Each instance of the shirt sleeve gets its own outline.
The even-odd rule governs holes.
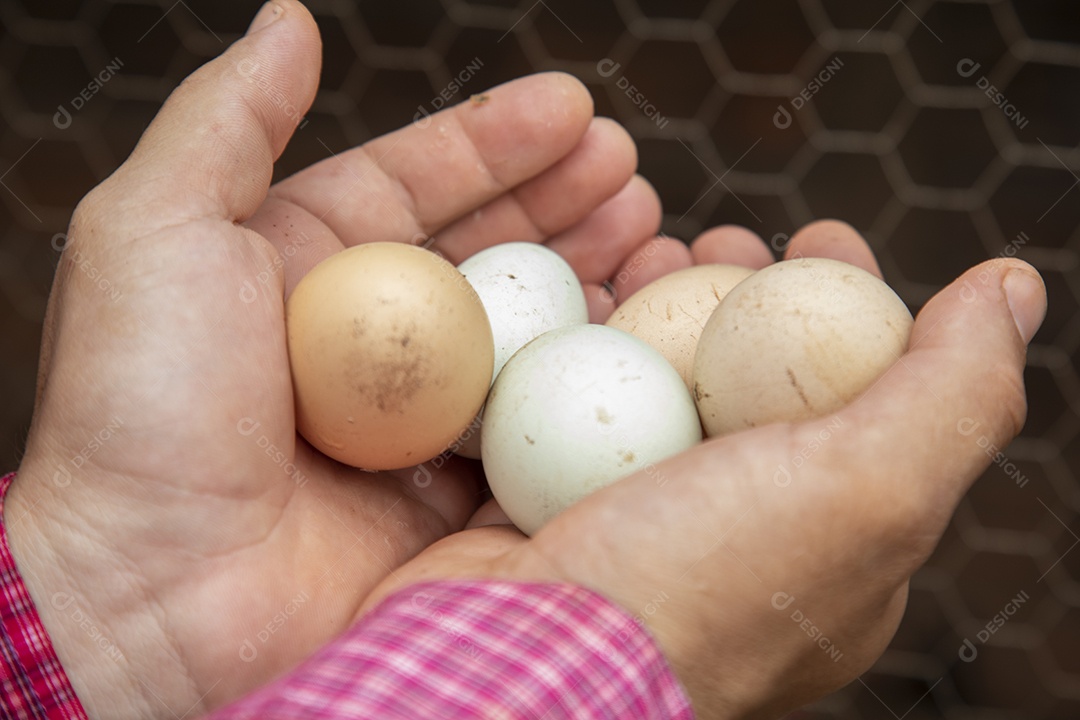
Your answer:
[[[484,580],[455,580],[413,585],[387,598],[336,641],[325,647],[292,673],[211,716],[212,720],[281,719],[301,720],[458,718],[573,720],[643,718],[689,720],[693,717],[687,696],[661,654],[656,643],[637,620],[600,595],[578,586]]]
[[[209,720],[297,720],[469,718],[619,719],[634,718],[689,720],[693,717],[687,696],[641,621],[597,593],[573,585],[454,579],[411,586],[387,598],[338,639],[323,648],[289,674],[212,715]],[[65,673],[10,552],[2,503],[15,473],[0,479],[0,717],[22,720],[85,720],[87,716]]]
[[[15,474],[11,473],[0,479],[0,717],[22,720],[86,720],[87,716],[64,671],[16,565],[8,543],[7,526],[3,516],[4,500]]]

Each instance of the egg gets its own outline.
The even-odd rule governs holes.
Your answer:
[[[805,258],[780,262],[761,270],[735,287],[721,302],[707,322],[698,343],[693,372],[693,391],[707,436],[714,436],[772,423],[800,421],[835,412],[865,391],[906,351],[914,319],[902,301],[880,278],[849,264],[831,259]]]
[[[573,503],[620,478],[640,470],[659,474],[655,464],[700,442],[701,429],[694,403],[680,376],[658,352],[640,339],[614,328],[590,324],[565,327],[545,333],[518,351],[503,368],[489,394],[482,431],[482,460],[491,491],[509,518],[525,533],[532,535],[546,522]]]
[[[588,322],[588,311],[583,289],[572,268],[561,256],[544,246],[535,243],[513,242],[487,248],[461,263],[458,268],[473,287],[484,305],[492,330],[495,352],[492,382],[510,357],[525,344],[547,331],[561,327]],[[454,448],[459,455],[471,458],[480,458],[482,412],[457,440]]]
[[[726,294],[741,281],[753,274],[752,270],[740,266],[720,264],[706,264],[683,269],[664,276],[640,289],[618,307],[605,324],[630,333],[643,340],[659,351],[680,374],[688,389],[692,389],[693,364],[699,337],[709,317]]]
[[[286,326],[298,431],[318,450],[343,463],[374,471],[412,466],[440,454],[474,417],[489,390],[494,354],[492,334],[481,300],[456,268],[432,252],[408,244],[381,242],[355,246],[331,256],[312,269],[296,287],[286,303]]]

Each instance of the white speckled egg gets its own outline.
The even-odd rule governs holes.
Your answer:
[[[865,391],[906,351],[913,320],[903,301],[880,279],[853,265],[830,259],[804,258],[780,262],[761,270],[735,287],[718,306],[702,331],[695,358],[693,391],[707,436],[714,436],[772,423],[806,420],[836,411]]]
[[[494,340],[495,354],[492,382],[497,377],[507,360],[525,344],[549,330],[588,322],[588,313],[584,292],[572,268],[560,255],[542,245],[524,242],[513,242],[490,247],[465,260],[458,268],[478,294],[488,315]],[[480,426],[483,415],[483,410],[460,436],[454,448],[459,455],[471,458],[480,458]]]
[[[694,402],[678,373],[654,348],[625,332],[601,325],[577,325],[550,331],[526,345],[504,366],[489,395],[482,432],[483,466],[492,491],[505,513],[522,531],[530,535],[565,508],[589,494],[637,470],[654,468],[654,464],[701,441],[701,430]]]
[[[628,332],[643,340],[659,351],[681,375],[688,389],[692,389],[693,364],[698,340],[706,322],[726,294],[740,282],[754,273],[751,269],[740,266],[721,264],[705,264],[682,269],[664,276],[637,291],[619,306],[605,324]]]

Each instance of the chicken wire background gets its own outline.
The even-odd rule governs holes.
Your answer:
[[[1080,5],[1072,1],[936,2],[929,0],[572,0],[367,2],[311,0],[326,45],[321,89],[314,106],[278,166],[278,177],[411,121],[417,113],[532,71],[561,69],[579,76],[594,94],[598,112],[623,122],[638,140],[641,172],[657,186],[665,206],[664,232],[687,240],[714,223],[744,224],[780,248],[795,228],[816,217],[844,218],[870,238],[888,279],[914,310],[963,269],[988,257],[1015,254],[1041,269],[1050,295],[1049,315],[1030,352],[1027,380],[1031,409],[1026,429],[963,502],[938,552],[913,581],[908,612],[887,654],[860,680],[799,715],[808,718],[1080,718],[1080,578],[1080,497],[1074,468],[1080,467],[1080,272],[1080,150]],[[55,242],[80,197],[121,163],[167,94],[182,78],[241,34],[257,8],[257,1],[164,0],[140,2],[5,0],[0,4],[0,112],[0,300],[2,467],[16,468],[31,414],[42,318],[60,244]],[[982,643],[978,631],[1010,608],[1006,624]]]

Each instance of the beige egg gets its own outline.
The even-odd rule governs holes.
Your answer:
[[[714,436],[776,422],[799,421],[835,412],[868,389],[906,350],[913,321],[904,303],[884,282],[864,270],[837,260],[806,258],[777,263],[759,271],[733,289],[717,307],[701,335],[695,360],[693,393],[707,435]]]
[[[691,267],[668,274],[640,289],[621,304],[605,324],[634,335],[659,351],[680,374],[688,389],[692,389],[693,364],[699,337],[708,319],[725,295],[740,282],[753,274],[752,270],[740,266],[720,264],[710,264]]]
[[[286,304],[286,320],[298,431],[317,449],[343,463],[371,470],[400,468],[418,464],[442,453],[482,407],[491,381],[494,351],[491,329],[483,307],[473,288],[453,265],[427,250],[401,243],[370,243],[349,248],[321,262],[300,281]]]

